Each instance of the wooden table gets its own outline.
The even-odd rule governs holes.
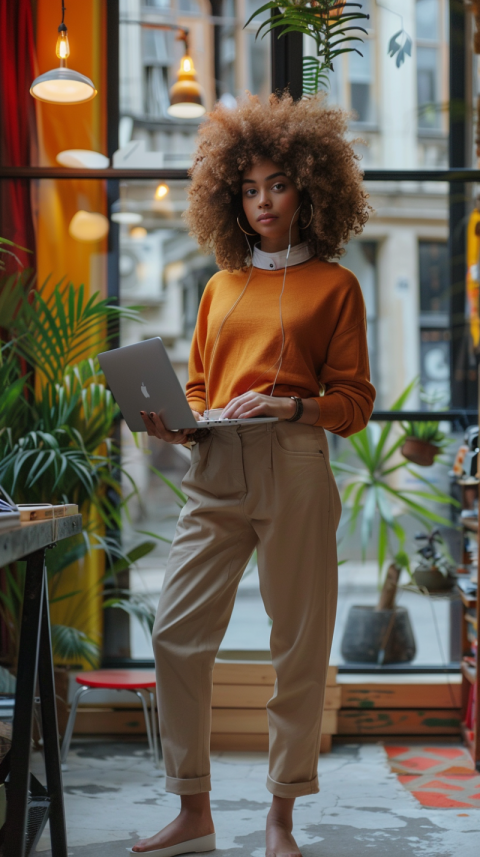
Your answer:
[[[45,552],[59,541],[80,533],[82,528],[81,514],[62,518],[24,524],[15,529],[0,531],[0,567],[19,560],[27,561],[19,650],[12,741],[11,749],[1,767],[8,766],[9,774],[7,814],[3,832],[3,857],[25,857],[28,815],[28,799],[30,779],[30,759],[35,687],[38,672],[47,787],[43,799],[46,805],[44,816],[49,818],[52,857],[67,857],[67,844],[54,683]]]

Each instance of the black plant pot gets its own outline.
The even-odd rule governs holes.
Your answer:
[[[384,664],[410,662],[416,654],[416,646],[408,612],[405,608],[399,607],[394,610],[378,610],[370,606],[352,606],[349,611],[341,646],[341,653],[346,662],[357,663],[380,663]]]

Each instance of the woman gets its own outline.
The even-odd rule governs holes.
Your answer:
[[[218,105],[200,130],[199,144],[191,175],[187,219],[201,246],[215,251],[220,271],[212,277],[203,294],[190,356],[187,398],[196,417],[219,408],[225,418],[277,417],[279,421],[195,432],[191,466],[182,485],[189,499],[180,516],[169,559],[153,635],[167,790],[182,797],[179,817],[156,835],[140,842],[132,850],[164,856],[216,848],[209,800],[210,780],[209,755],[212,672],[214,660],[229,621],[237,587],[252,552],[257,549],[261,593],[272,624],[271,653],[278,680],[268,707],[270,746],[267,787],[274,797],[267,821],[267,857],[300,854],[291,831],[295,797],[318,792],[317,770],[325,686],[336,609],[337,587],[336,531],[342,505],[329,463],[325,429],[345,437],[364,428],[371,414],[375,393],[369,379],[365,310],[361,290],[353,274],[329,259],[342,255],[342,245],[365,226],[369,208],[352,144],[345,140],[346,120],[340,110],[323,108],[320,97],[296,102],[287,95],[270,98],[268,105],[249,95],[233,111]],[[187,443],[191,432],[168,432],[158,415],[142,413],[149,434],[171,443]]]

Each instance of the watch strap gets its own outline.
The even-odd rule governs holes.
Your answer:
[[[304,409],[302,399],[299,397],[292,396],[290,397],[296,404],[296,409],[294,415],[285,421],[292,422],[296,422],[302,417]]]

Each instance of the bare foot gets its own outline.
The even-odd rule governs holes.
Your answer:
[[[266,837],[266,857],[303,857],[292,834],[293,824],[292,815],[294,800],[280,798],[274,797],[272,807],[267,816]]]
[[[147,839],[141,840],[133,846],[132,851],[141,853],[168,847],[186,841],[214,833],[214,825],[210,810],[209,793],[182,797],[182,807],[178,816],[169,824],[155,835]]]

